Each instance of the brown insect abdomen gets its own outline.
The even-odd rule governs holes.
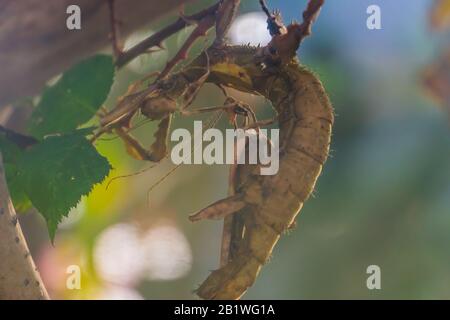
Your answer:
[[[292,91],[285,94],[286,97],[290,96],[293,98],[283,99],[284,104],[276,106],[279,113],[288,110],[292,110],[291,114],[292,118],[280,124],[281,136],[285,140],[280,142],[282,148],[280,155],[280,165],[278,173],[273,176],[254,176],[249,179],[250,183],[244,184],[245,200],[252,205],[247,211],[245,223],[246,229],[241,257],[252,256],[262,264],[267,261],[280,234],[290,227],[303,205],[313,191],[318,177],[328,156],[333,118],[333,111],[328,98],[321,84],[314,75],[304,70],[299,70],[290,75],[295,76],[296,80],[292,85]]]
[[[293,86],[293,91],[295,92],[294,105],[294,111],[297,118],[302,119],[306,117],[310,117],[318,119],[323,119],[333,125],[334,119],[333,110],[328,97],[321,83],[311,72],[304,70],[298,76]]]

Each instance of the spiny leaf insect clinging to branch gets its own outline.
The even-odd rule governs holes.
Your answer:
[[[245,129],[257,128],[274,123],[278,124],[280,131],[280,171],[274,176],[260,176],[257,165],[238,165],[233,167],[231,181],[233,193],[230,197],[218,201],[189,218],[193,221],[208,219],[225,219],[225,230],[222,248],[222,266],[213,272],[197,290],[199,296],[206,299],[238,299],[253,284],[263,264],[267,262],[274,246],[282,233],[292,226],[299,211],[313,190],[317,179],[328,156],[332,125],[334,120],[331,104],[319,79],[297,61],[296,52],[302,40],[311,33],[311,27],[325,0],[310,0],[303,14],[303,22],[284,25],[279,13],[270,13],[264,1],[259,1],[268,18],[268,29],[273,38],[267,46],[259,47],[226,45],[224,35],[236,11],[239,1],[224,1],[214,5],[213,10],[194,21],[197,25],[190,37],[154,82],[138,92],[139,83],[132,87],[129,93],[120,100],[117,107],[102,117],[101,127],[96,136],[111,130],[116,131],[127,145],[130,154],[139,159],[157,162],[163,159],[168,152],[167,139],[173,114],[189,115],[194,113],[222,110],[243,115],[246,119]],[[223,107],[198,110],[187,110],[205,81],[223,88],[229,87],[245,92],[264,96],[271,102],[277,114],[273,119],[257,120],[252,109],[229,97]],[[147,150],[129,134],[130,120],[138,110],[149,119],[160,121],[153,145]],[[178,73],[171,73],[173,66],[186,56],[192,43],[215,25],[218,39]]]

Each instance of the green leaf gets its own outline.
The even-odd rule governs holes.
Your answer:
[[[3,162],[6,163],[17,163],[18,159],[20,158],[21,152],[22,152],[20,148],[6,137],[6,135],[0,132],[0,149],[2,153]]]
[[[53,241],[57,226],[63,217],[67,215],[71,208],[76,206],[83,195],[87,195],[96,183],[100,183],[108,174],[111,167],[106,158],[100,155],[88,140],[79,132],[60,136],[49,136],[39,143],[23,153],[18,165],[20,183],[34,206],[46,219],[50,236]]]
[[[112,57],[107,55],[96,55],[79,63],[64,73],[61,79],[54,85],[45,89],[39,103],[35,109],[28,124],[30,133],[36,137],[41,138],[48,134],[70,132],[93,117],[107,97],[113,82],[114,74],[114,66]]]
[[[31,207],[31,203],[26,195],[22,189],[18,180],[17,173],[17,162],[22,154],[22,150],[15,144],[7,139],[4,134],[0,134],[0,149],[2,154],[5,171],[5,174],[11,198],[15,208],[19,212],[23,212],[27,210]]]

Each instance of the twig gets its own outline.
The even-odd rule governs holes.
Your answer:
[[[121,55],[122,51],[121,47],[118,42],[119,33],[118,26],[118,20],[116,19],[115,6],[115,0],[107,0],[109,8],[109,14],[111,29],[111,34],[110,34],[112,45],[114,55],[116,59]]]
[[[219,7],[217,11],[216,26],[216,38],[214,44],[217,47],[222,45],[225,41],[225,37],[231,25],[231,24],[235,17],[238,10],[240,4],[240,0],[222,0]]]
[[[208,16],[215,16],[216,12],[219,7],[220,3],[217,3],[197,13],[190,16],[181,17],[173,23],[167,26],[151,36],[145,39],[141,42],[128,50],[121,53],[116,61],[116,65],[118,68],[122,67],[129,62],[141,54],[145,53],[151,48],[156,46],[158,47],[162,47],[162,42],[167,38],[188,26],[194,21],[198,22]]]
[[[198,23],[196,28],[192,32],[179,50],[172,59],[168,61],[165,67],[158,77],[159,80],[167,76],[174,67],[181,61],[187,59],[189,51],[197,39],[206,35],[207,31],[213,26],[215,22],[215,18],[212,14],[204,18]]]
[[[30,253],[15,212],[9,194],[4,173],[4,168],[1,153],[0,154],[0,300],[6,299],[37,300],[50,299],[44,286]]]
[[[205,36],[209,29],[216,25],[216,37],[214,45],[220,46],[223,42],[226,34],[233,20],[240,2],[240,0],[222,0],[218,2],[218,7],[214,12],[214,14],[209,14],[197,21],[187,17],[181,17],[191,24],[196,22],[197,25],[177,53],[166,65],[164,69],[158,77],[158,79],[162,79],[170,73],[177,64],[183,60],[187,59],[189,52],[196,40],[201,37]]]

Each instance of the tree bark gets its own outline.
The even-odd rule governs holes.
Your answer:
[[[0,76],[0,108],[21,98],[38,94],[48,80],[62,72],[81,59],[109,45],[110,19],[107,0],[1,0],[0,5],[0,65],[2,69]],[[194,0],[115,0],[115,10],[117,19],[121,20],[120,33],[124,36],[141,27],[174,10],[182,4]],[[66,20],[68,16],[65,9],[72,4],[80,5],[81,11],[81,30],[68,30],[66,26]]]
[[[20,300],[37,300],[50,299],[31,256],[25,239],[18,221],[15,210],[12,204],[6,182],[2,157],[0,152],[0,300]]]

